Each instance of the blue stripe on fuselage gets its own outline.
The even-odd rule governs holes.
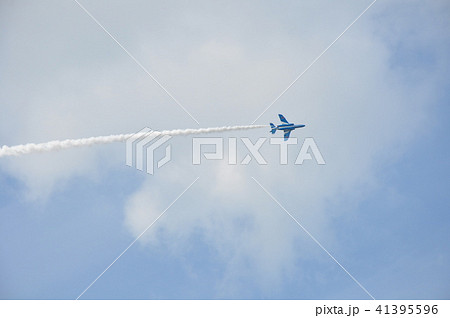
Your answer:
[[[278,125],[276,128],[279,130],[288,131],[293,130],[297,128],[301,128],[306,126],[304,125],[298,125],[290,124],[287,124],[283,125]]]
[[[293,124],[282,124],[277,126],[278,128],[287,127],[291,127],[295,125]]]

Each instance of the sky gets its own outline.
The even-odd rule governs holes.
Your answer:
[[[241,163],[247,153],[241,137],[253,141],[271,136],[267,128],[209,135],[224,138],[225,159],[192,163],[193,136],[179,136],[171,138],[172,160],[150,175],[125,164],[125,143],[119,143],[0,159],[0,299],[143,299],[372,299],[446,299],[450,296],[449,175],[449,88],[450,6],[447,1],[377,1],[284,95],[263,112],[369,5],[371,1],[158,1],[79,1],[186,109],[188,115],[73,0],[32,2],[3,0],[0,5],[0,145],[15,145],[32,142],[138,132],[144,127],[159,130],[240,125],[278,123],[278,113],[307,126],[292,133],[299,145],[289,145],[289,164],[279,164],[279,148],[267,140],[260,149],[268,165],[259,165],[254,158],[247,165]],[[327,164],[319,166],[314,158],[299,165],[293,164],[305,138],[313,138]],[[237,138],[238,165],[228,165],[229,138]],[[164,214],[84,293],[88,286],[165,210]],[[312,239],[288,214],[317,240]],[[349,273],[369,292],[358,286]],[[317,243],[335,258],[337,264]],[[164,156],[163,148],[155,155]]]

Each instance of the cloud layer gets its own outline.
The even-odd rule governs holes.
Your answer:
[[[275,120],[277,113],[283,113],[290,121],[308,124],[304,130],[294,132],[296,137],[314,137],[327,163],[324,167],[307,161],[301,166],[277,166],[278,149],[264,145],[263,151],[270,163],[266,167],[254,164],[230,166],[218,161],[207,161],[198,167],[191,164],[191,138],[173,138],[174,159],[154,176],[143,179],[132,179],[138,189],[123,201],[124,227],[132,238],[140,234],[197,175],[200,181],[180,199],[140,242],[149,251],[165,249],[178,256],[200,241],[211,248],[206,252],[223,270],[214,278],[213,297],[245,296],[244,283],[253,283],[268,296],[292,276],[302,276],[306,261],[331,262],[250,178],[256,178],[325,245],[338,255],[345,254],[330,223],[333,218],[359,212],[354,208],[375,188],[385,186],[378,174],[399,159],[423,126],[430,121],[429,104],[441,88],[439,82],[448,67],[438,33],[431,28],[417,28],[415,19],[432,26],[436,12],[449,10],[444,2],[429,4],[413,3],[418,10],[412,18],[402,13],[403,7],[381,2],[375,4],[292,88],[257,121],[262,124]],[[326,1],[277,3],[273,2],[180,3],[114,2],[99,1],[86,6],[123,45],[206,127],[250,124],[309,64],[370,4],[353,1],[338,3]],[[9,7],[1,56],[2,112],[8,119],[0,128],[1,144],[19,144],[85,136],[100,136],[149,127],[160,131],[191,127],[196,124],[148,78],[94,22],[74,4],[55,2],[49,9],[39,4]],[[24,183],[27,199],[50,198],[73,178],[96,178],[100,168],[121,169],[124,165],[124,147],[106,146],[16,159],[2,158],[1,170]],[[228,132],[224,137],[248,137],[255,141],[267,132],[256,131]],[[401,59],[409,49],[423,53],[406,62]],[[241,144],[238,153],[239,163],[247,153]],[[290,163],[299,150],[293,145]],[[439,29],[449,27],[441,20]]]

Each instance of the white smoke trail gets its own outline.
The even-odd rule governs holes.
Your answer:
[[[267,125],[249,125],[245,126],[231,126],[195,129],[183,129],[159,131],[152,131],[144,133],[126,134],[94,137],[77,139],[57,140],[44,143],[40,143],[36,144],[32,143],[14,146],[2,146],[0,149],[0,157],[11,156],[18,156],[26,154],[35,153],[48,152],[77,147],[89,146],[97,144],[104,144],[118,142],[123,142],[132,137],[140,138],[150,135],[168,135],[172,136],[201,134],[208,133],[255,129],[267,127]]]

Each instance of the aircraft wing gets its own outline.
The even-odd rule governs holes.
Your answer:
[[[287,131],[284,133],[284,139],[285,141],[288,140],[291,132],[291,130]]]
[[[289,123],[286,119],[282,114],[279,114],[279,117],[281,121],[287,124],[289,124]]]

